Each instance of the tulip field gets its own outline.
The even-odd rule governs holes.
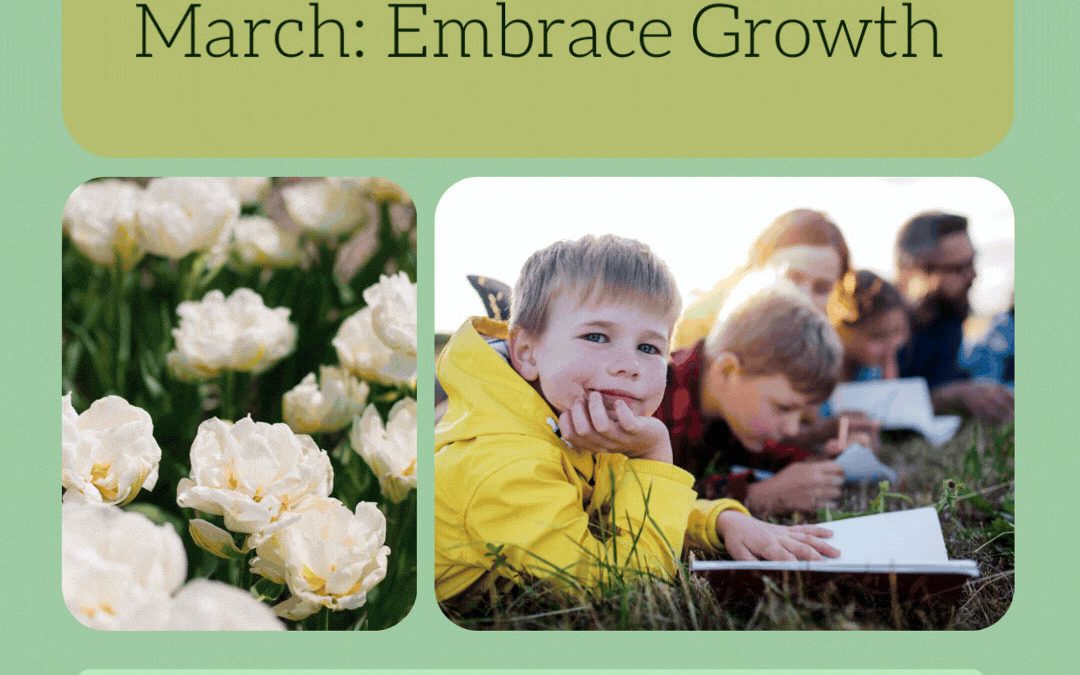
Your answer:
[[[397,624],[411,609],[416,589],[416,211],[401,187],[382,178],[159,178],[93,180],[75,189],[64,207],[62,273],[62,591],[69,611],[86,626],[108,630],[377,630]]]

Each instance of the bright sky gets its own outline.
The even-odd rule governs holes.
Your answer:
[[[472,178],[453,185],[438,203],[435,220],[435,330],[452,333],[466,317],[483,313],[483,305],[465,277],[470,274],[489,276],[513,284],[526,257],[556,240],[609,232],[643,241],[668,263],[676,278],[686,303],[697,289],[707,289],[745,261],[750,242],[778,215],[793,208],[807,207],[826,212],[842,228],[852,254],[852,264],[892,278],[892,249],[898,227],[913,214],[931,208],[966,215],[977,253],[977,278],[972,297],[975,313],[990,314],[1010,306],[1014,276],[1014,214],[1006,195],[988,180],[970,178]]]

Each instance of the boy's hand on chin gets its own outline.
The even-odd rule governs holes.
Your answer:
[[[822,539],[832,537],[832,531],[825,528],[811,525],[784,526],[767,523],[735,510],[725,510],[717,518],[716,527],[729,553],[737,560],[820,560],[824,557],[836,557],[841,553]]]
[[[635,415],[624,401],[616,401],[611,411],[606,408],[600,393],[593,391],[585,398],[578,398],[570,408],[561,413],[559,420],[562,437],[576,447],[597,452],[617,452],[628,456],[672,463],[672,452],[667,427],[659,420],[650,416]]]

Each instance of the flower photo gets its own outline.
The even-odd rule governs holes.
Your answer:
[[[394,625],[412,610],[416,584],[416,209],[404,190],[385,178],[162,177],[96,179],[77,187],[63,208],[61,441],[62,591],[66,607],[80,623],[97,630],[379,630]]]

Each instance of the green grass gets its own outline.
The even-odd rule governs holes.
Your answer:
[[[790,524],[932,505],[938,508],[950,558],[971,558],[978,562],[982,576],[966,584],[957,595],[916,602],[889,594],[872,594],[852,584],[831,582],[810,587],[796,579],[768,579],[762,591],[729,588],[718,593],[701,578],[687,573],[685,558],[673,583],[638,574],[609,575],[607,583],[591,593],[568,596],[546,583],[532,582],[492,597],[462,599],[442,607],[451,619],[469,629],[528,630],[974,630],[992,625],[1007,612],[1014,591],[1014,437],[1012,428],[988,429],[969,423],[946,445],[934,449],[917,435],[888,435],[878,456],[901,472],[899,486],[848,487],[838,510],[811,518],[793,516],[773,521]]]

